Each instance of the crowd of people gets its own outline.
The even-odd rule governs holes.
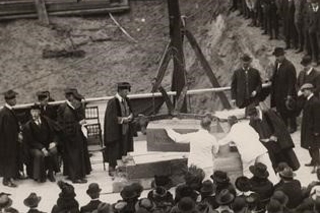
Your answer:
[[[319,4],[319,0],[232,0],[232,4],[231,11],[240,10],[239,16],[242,16],[247,19],[251,19],[250,27],[260,27],[263,35],[269,35],[270,40],[283,38],[286,44],[286,49],[294,48],[298,54],[303,51],[312,57],[313,66],[316,66],[319,62],[319,23],[320,17]]]
[[[27,112],[21,112],[17,109],[12,108],[16,105],[16,97],[18,94],[14,90],[9,90],[4,93],[5,104],[0,113],[0,177],[3,177],[2,182],[4,186],[11,187],[18,187],[14,179],[24,179],[28,177],[40,183],[47,181],[55,182],[55,174],[59,172],[62,164],[63,166],[63,174],[74,183],[79,184],[87,183],[86,176],[92,171],[89,155],[87,137],[88,130],[85,114],[85,104],[82,100],[85,98],[74,88],[66,88],[65,93],[66,101],[57,107],[49,104],[53,100],[48,91],[41,91],[37,93],[38,102],[31,106]],[[115,172],[116,160],[126,156],[128,152],[133,151],[132,126],[133,116],[129,100],[127,96],[131,86],[128,82],[120,82],[117,86],[118,91],[114,98],[107,104],[104,134],[105,147],[104,160],[109,163],[109,174],[113,177]]]
[[[246,213],[251,212],[286,213],[320,213],[320,169],[316,170],[318,179],[311,183],[306,187],[302,187],[300,182],[295,178],[295,174],[290,166],[285,163],[280,163],[276,170],[279,181],[274,184],[269,180],[269,173],[265,164],[259,162],[249,167],[252,177],[242,176],[237,177],[233,185],[227,173],[220,170],[216,170],[209,179],[205,179],[205,172],[201,169],[195,166],[189,167],[184,176],[185,182],[172,189],[172,181],[169,176],[155,176],[151,188],[145,197],[141,196],[144,189],[139,183],[134,183],[125,186],[120,193],[121,199],[114,203],[110,203],[106,200],[100,198],[100,194],[102,190],[97,183],[90,183],[86,192],[91,199],[90,203],[80,205],[76,198],[76,194],[73,185],[62,181],[57,182],[61,190],[56,202],[53,206],[51,212],[54,213],[164,213]],[[9,194],[2,192],[0,195],[0,212],[11,213],[18,213],[19,211],[14,208],[14,204]],[[29,208],[28,213],[41,213],[38,207],[42,197],[33,192],[22,202]]]

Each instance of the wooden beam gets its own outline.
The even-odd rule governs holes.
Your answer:
[[[177,95],[176,99],[177,101],[180,95],[180,94],[184,87],[186,83],[185,63],[183,49],[183,45],[181,31],[181,16],[179,4],[179,0],[167,0],[168,5],[169,19],[170,34],[172,45],[173,51],[174,49],[173,56],[174,68],[172,80],[172,85],[171,90],[173,91],[177,91]],[[187,108],[186,101],[184,101],[184,103],[181,109],[181,112],[187,112]]]
[[[213,87],[220,87],[220,85],[211,68],[203,53],[196,40],[192,33],[188,30],[186,30],[185,33],[187,38],[197,57],[200,61],[200,62],[210,81]],[[231,109],[231,106],[229,101],[226,96],[223,92],[216,93],[219,97],[225,109]]]
[[[36,7],[39,20],[42,24],[48,25],[50,24],[47,11],[46,8],[46,6],[44,0],[35,0],[35,3]]]

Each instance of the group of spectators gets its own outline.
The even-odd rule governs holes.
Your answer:
[[[269,35],[269,39],[278,39],[283,38],[286,43],[286,49],[293,48],[297,53],[304,52],[312,57],[312,62],[315,67],[319,62],[319,49],[320,15],[319,0],[232,0],[232,4],[231,11],[239,10],[240,11],[239,15],[251,20],[249,26],[256,27],[261,27],[263,35]]]
[[[319,179],[302,188],[300,181],[295,178],[295,174],[291,168],[285,163],[280,163],[276,170],[280,181],[274,185],[268,178],[269,176],[266,165],[262,163],[257,163],[254,165],[250,166],[251,177],[243,176],[237,177],[234,184],[230,182],[230,179],[226,172],[218,170],[213,173],[210,178],[205,180],[205,174],[203,170],[194,166],[189,167],[188,171],[184,175],[185,182],[172,189],[172,180],[167,176],[156,175],[152,184],[152,189],[148,192],[146,197],[140,196],[145,189],[138,183],[134,183],[124,186],[120,194],[122,199],[112,204],[99,197],[102,190],[97,183],[90,183],[86,192],[91,199],[89,203],[81,207],[76,198],[76,194],[74,188],[71,184],[61,181],[58,182],[61,192],[51,212],[56,213],[152,213],[237,213],[261,212],[276,213],[318,213],[320,209],[320,170],[317,170],[317,178]],[[41,213],[38,206],[42,198],[35,193],[31,193],[22,203],[30,209],[27,213]],[[13,202],[9,194],[1,192],[0,195],[0,212],[5,212],[16,213],[20,211],[13,208]]]

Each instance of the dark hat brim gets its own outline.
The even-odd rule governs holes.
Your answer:
[[[261,178],[267,178],[269,176],[269,172],[267,170],[263,173],[260,173],[256,172],[255,166],[253,165],[249,167],[249,171],[256,177]]]
[[[218,177],[213,175],[211,175],[210,178],[215,181],[219,183],[226,183],[230,181],[230,178],[228,177],[224,179]]]
[[[93,189],[87,189],[86,192],[88,194],[94,194],[99,193],[103,190],[100,188],[97,189],[99,190]]]
[[[220,193],[216,198],[216,202],[220,205],[227,205],[233,202],[233,201],[235,197],[233,194],[229,193],[229,196],[227,200],[223,201],[221,200],[222,196],[220,196]]]
[[[37,196],[37,199],[33,199],[27,198],[23,201],[24,205],[28,207],[34,207],[38,206],[39,202],[41,201],[41,197],[39,196]]]

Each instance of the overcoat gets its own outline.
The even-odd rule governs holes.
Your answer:
[[[307,149],[309,149],[309,147],[320,148],[320,103],[317,97],[313,96],[308,100],[307,100],[305,104],[303,109],[303,113],[301,131],[301,147]],[[318,134],[318,136],[315,135]]]
[[[13,178],[17,176],[19,169],[19,152],[18,136],[20,129],[18,120],[13,110],[8,109],[5,105],[0,111],[0,176],[2,177]]]
[[[259,71],[253,68],[249,68],[249,69],[246,76],[246,74],[245,69],[241,68],[239,69],[234,71],[231,84],[231,93],[232,99],[236,99],[236,104],[239,108],[243,108],[247,106],[255,100],[255,98],[259,97],[262,88],[262,84],[260,75]],[[253,98],[249,97],[253,91],[257,91],[257,95]]]
[[[81,125],[78,123],[85,118],[84,111],[84,107],[80,107],[75,110],[66,103],[64,103],[59,106],[57,114],[58,122],[63,131],[62,142],[63,149],[64,175],[68,175],[71,180],[81,179],[91,172],[91,166],[88,152],[87,141],[81,130]]]
[[[281,114],[286,114],[290,116],[292,113],[292,111],[288,110],[285,104],[287,97],[287,96],[291,96],[295,100],[297,95],[296,88],[296,80],[297,82],[296,74],[296,70],[294,66],[291,62],[286,59],[284,59],[284,60],[278,68],[278,63],[275,64],[275,69],[274,73],[272,77],[271,96],[271,107],[276,107],[277,111]]]

